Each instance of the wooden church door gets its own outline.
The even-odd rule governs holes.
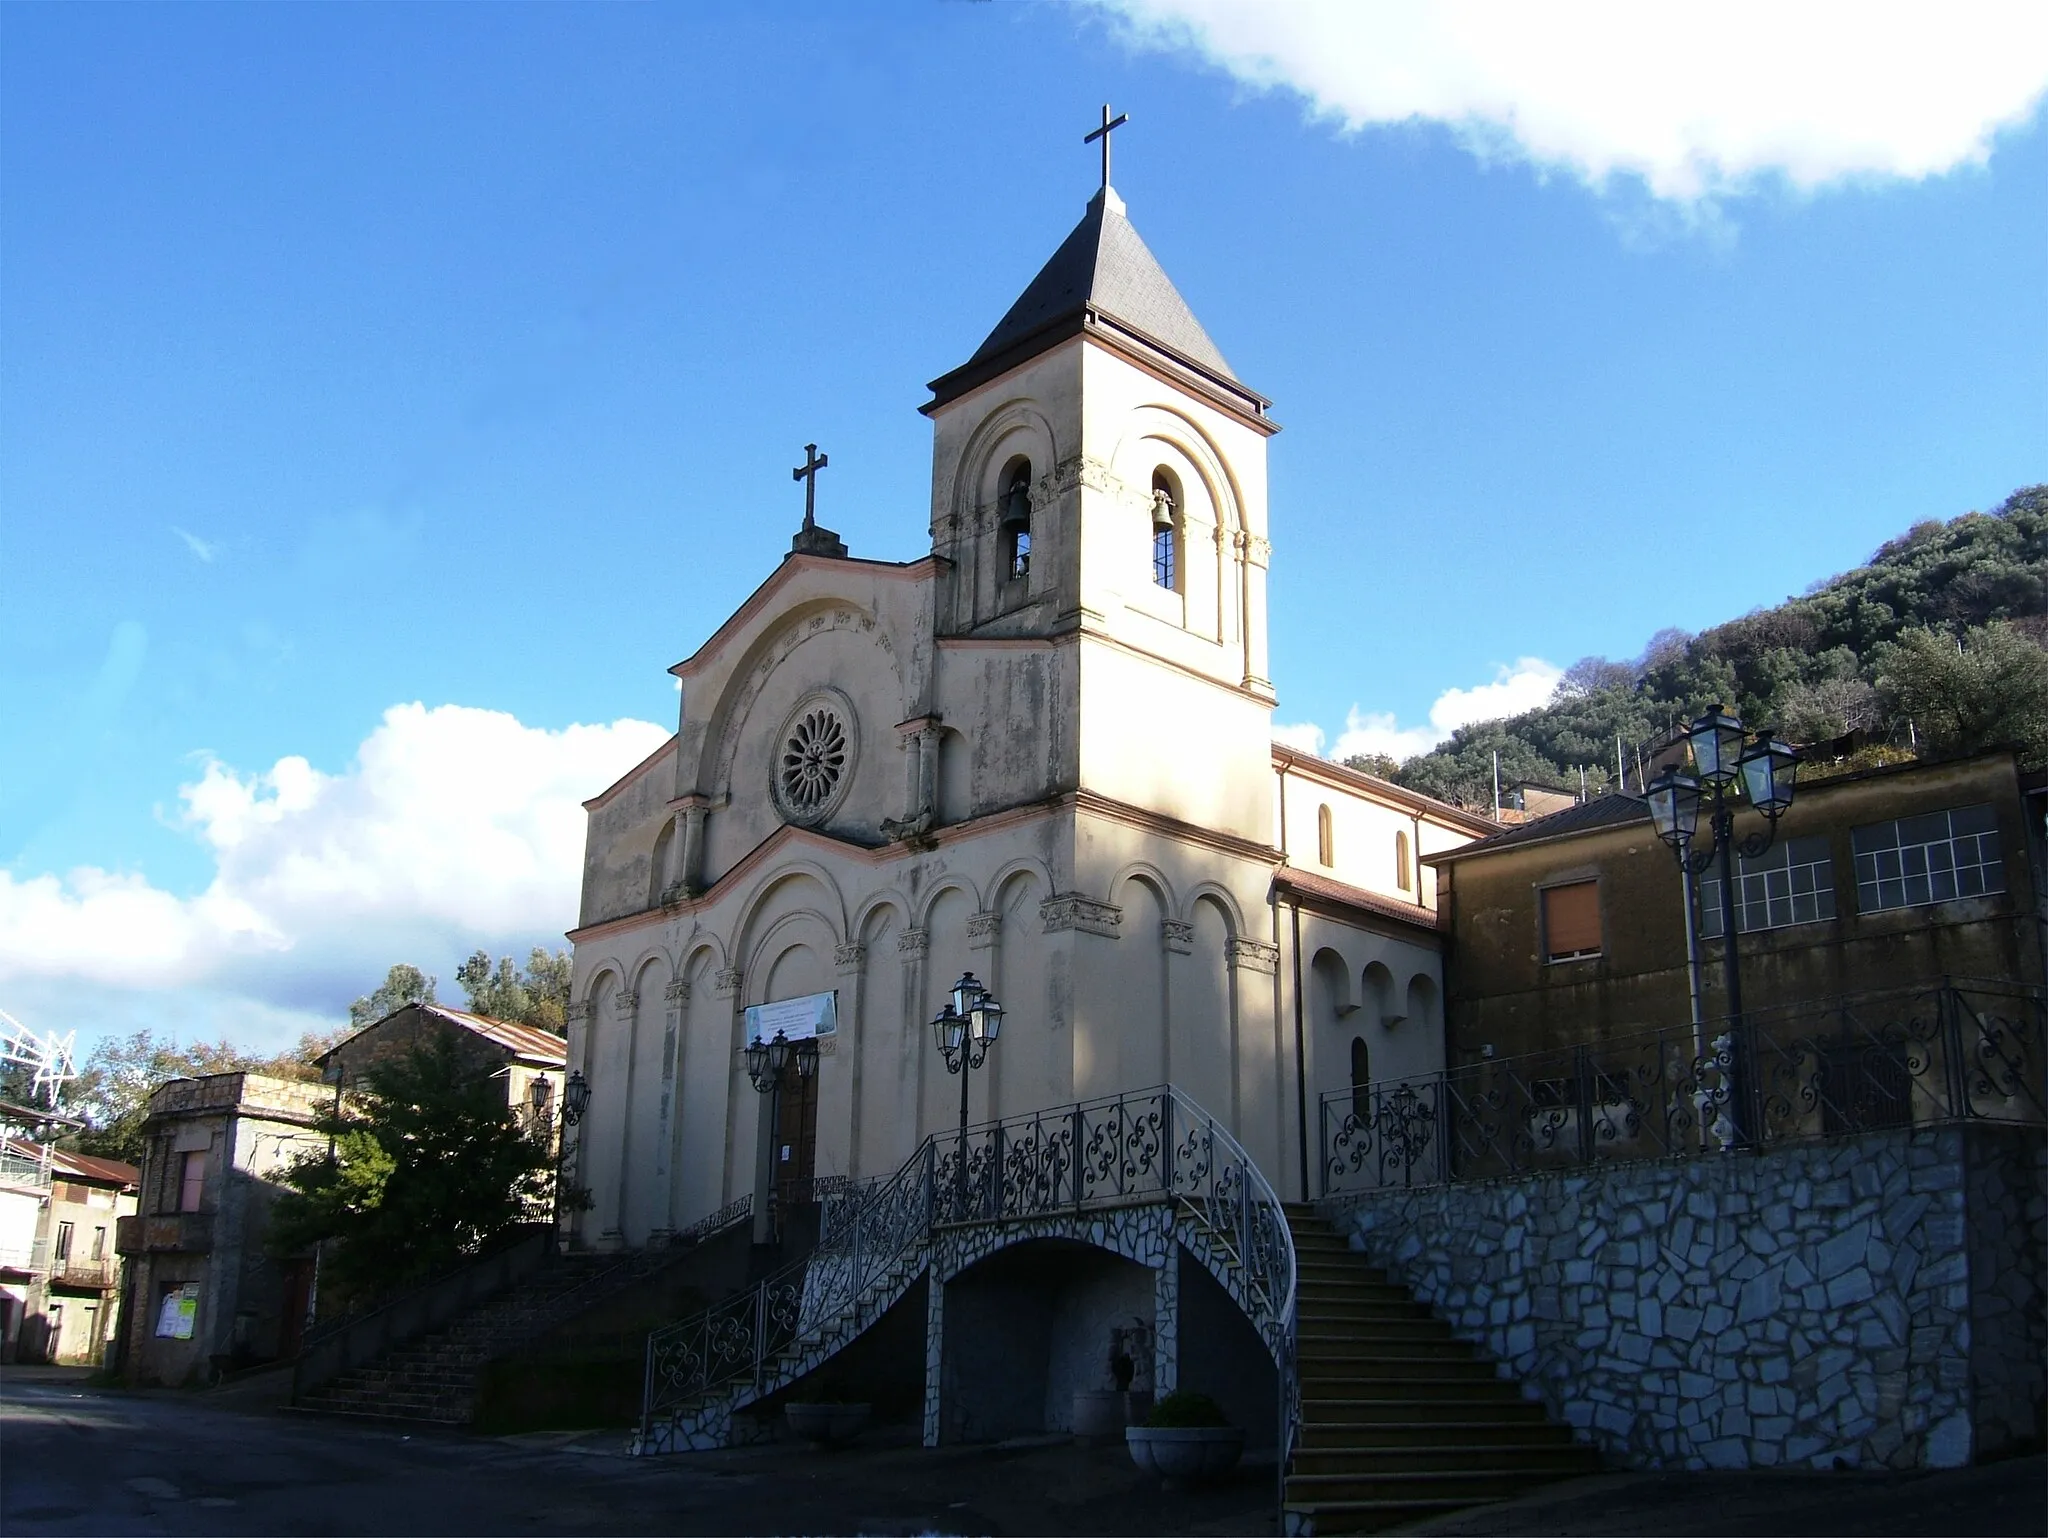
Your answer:
[[[812,1199],[811,1186],[814,1174],[818,1112],[818,1075],[799,1076],[793,1064],[784,1069],[775,1092],[776,1135],[774,1150],[774,1167],[777,1205],[783,1209]]]

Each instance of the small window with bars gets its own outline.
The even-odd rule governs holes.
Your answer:
[[[1551,963],[1600,955],[1603,947],[1597,881],[1585,881],[1542,889],[1541,896],[1544,956]]]
[[[2006,890],[1995,809],[1988,804],[1934,812],[1852,830],[1852,841],[1859,911],[1867,913],[2001,893]]]
[[[1746,933],[1833,919],[1836,915],[1829,840],[1823,835],[1781,841],[1756,859],[1737,858],[1735,892],[1737,932]],[[1718,872],[1703,877],[1698,886],[1701,936],[1717,938],[1723,933],[1722,890]]]

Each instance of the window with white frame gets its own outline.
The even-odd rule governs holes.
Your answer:
[[[1998,893],[2006,891],[1995,809],[1989,803],[1928,813],[1851,830],[1859,910],[1867,913]]]
[[[1756,859],[1738,858],[1735,887],[1737,931],[1745,933],[1833,919],[1836,915],[1829,840],[1823,835],[1781,841]],[[1717,873],[1704,876],[1698,886],[1701,936],[1714,939],[1722,934],[1722,887]]]

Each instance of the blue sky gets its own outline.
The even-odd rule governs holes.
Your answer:
[[[1761,48],[1741,7],[1689,30],[1479,38],[1439,22],[1460,8],[1244,7],[1216,0],[1128,0],[1124,5],[4,7],[0,34],[0,1009],[81,1039],[142,1026],[272,1041],[335,1018],[399,958],[451,977],[462,953],[549,941],[573,922],[581,799],[643,755],[673,722],[667,674],[775,565],[802,510],[788,470],[811,440],[829,452],[820,513],[864,557],[921,554],[930,483],[924,383],[965,358],[1083,211],[1096,163],[1079,141],[1105,99],[1130,112],[1115,171],[1133,220],[1243,379],[1274,398],[1272,631],[1281,725],[1332,750],[1427,745],[1435,728],[1539,700],[1554,669],[1587,654],[1633,655],[1659,627],[1702,628],[1851,566],[1912,522],[1986,506],[2048,472],[2048,37],[2029,8],[1968,10],[1939,31],[1839,46],[1860,10]]]

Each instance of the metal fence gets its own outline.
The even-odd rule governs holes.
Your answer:
[[[1435,1074],[1330,1092],[1321,1098],[1321,1194],[1496,1178],[1615,1161],[1673,1158],[1849,1136],[1880,1129],[1985,1122],[2040,1124],[2048,1119],[2048,1007],[2043,990],[2008,983],[1950,981],[1934,987],[1858,995],[1750,1013],[1740,1020],[1631,1035],[1535,1054],[1473,1062]]]

